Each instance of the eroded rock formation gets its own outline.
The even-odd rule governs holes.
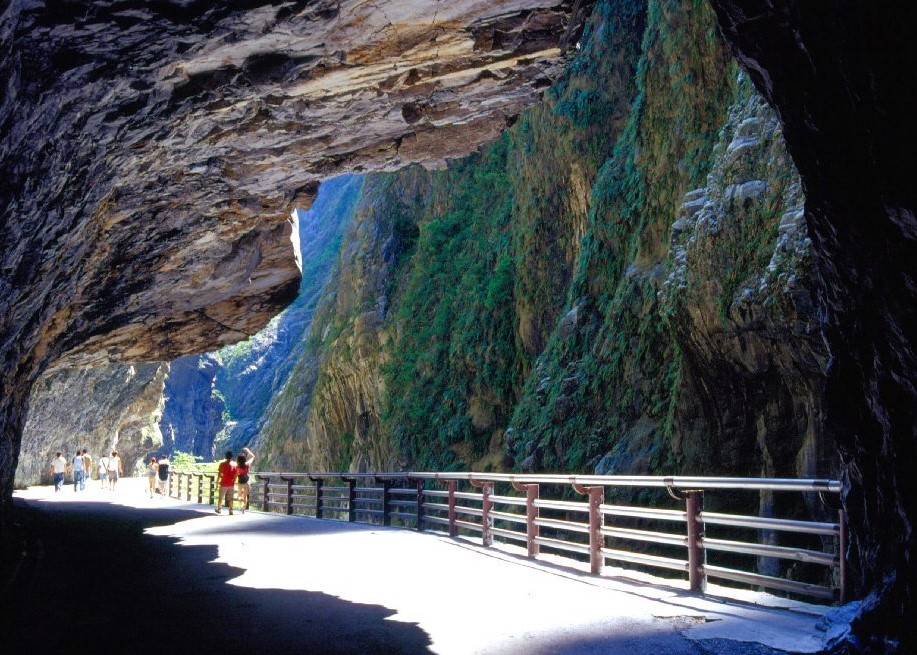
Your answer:
[[[287,217],[294,206],[307,206],[319,180],[346,169],[394,168],[416,160],[431,164],[466,153],[498,134],[520,109],[534,102],[563,64],[563,51],[575,42],[579,3],[560,0],[506,0],[498,2],[274,2],[254,0],[228,4],[193,1],[30,2],[13,0],[0,15],[0,77],[4,84],[0,109],[0,267],[0,381],[0,487],[4,504],[9,499],[29,390],[48,365],[87,365],[115,359],[130,361],[168,359],[234,342],[256,331],[295,296],[299,279]]]
[[[80,448],[86,448],[97,463],[101,456],[117,448],[127,474],[132,474],[136,463],[148,453],[161,447],[163,438],[157,426],[163,403],[163,385],[170,365],[153,363],[136,365],[118,365],[52,372],[42,376],[33,388],[30,400],[31,409],[23,432],[23,444],[15,477],[16,486],[51,482],[48,463],[57,451],[62,451],[68,459]]]
[[[838,647],[855,652],[913,652],[917,644],[913,622],[917,592],[917,529],[917,477],[913,471],[917,456],[917,276],[917,177],[912,161],[917,150],[917,131],[913,127],[914,99],[917,95],[917,45],[911,31],[917,20],[917,7],[912,3],[889,2],[824,4],[797,0],[787,2],[711,0],[723,34],[735,49],[737,57],[780,116],[788,148],[802,176],[807,198],[805,217],[811,233],[822,295],[819,301],[831,355],[824,406],[824,429],[835,436],[844,465],[844,505],[849,517],[852,536],[850,558],[860,592],[868,594],[850,640]]]

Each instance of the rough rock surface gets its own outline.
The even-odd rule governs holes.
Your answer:
[[[803,219],[804,197],[798,175],[786,149],[777,115],[745,79],[739,81],[739,93],[713,152],[706,186],[688,192],[671,230],[671,271],[663,288],[665,310],[683,355],[682,372],[685,383],[676,415],[678,447],[686,453],[685,469],[702,472],[714,451],[720,459],[738,462],[730,470],[744,469],[743,459],[754,453],[757,466],[748,473],[770,477],[818,477],[831,474],[837,469],[835,444],[822,429],[822,388],[828,358],[816,305],[811,246]]]
[[[226,404],[215,391],[215,379],[220,366],[220,361],[211,354],[186,356],[171,362],[164,388],[164,406],[158,426],[163,437],[162,450],[168,453],[179,451],[203,457],[208,461],[212,459],[214,439],[223,427],[222,417]]]
[[[824,406],[825,430],[835,436],[843,462],[844,499],[852,536],[849,557],[860,593],[868,593],[851,637],[837,649],[853,652],[915,652],[917,635],[913,620],[917,606],[917,529],[917,478],[913,470],[917,455],[917,276],[917,178],[912,160],[917,149],[917,130],[913,129],[913,100],[917,95],[917,46],[911,30],[917,22],[917,4],[892,2],[823,4],[794,0],[788,2],[711,0],[723,34],[735,49],[739,60],[780,116],[788,148],[800,172],[807,194],[805,217],[811,233],[822,295],[818,306],[826,324],[826,337],[831,354]]]
[[[395,175],[371,175],[366,182],[355,215],[344,238],[333,274],[320,302],[309,338],[285,388],[274,398],[256,446],[259,456],[272,467],[317,470],[391,470],[397,463],[397,453],[380,427],[385,395],[382,368],[390,355],[386,329],[399,263],[416,238],[417,227],[412,223],[400,224],[397,217],[418,212],[429,200],[430,175],[417,166]]]
[[[564,0],[505,0],[498,2],[271,2],[266,0],[219,4],[195,0],[64,2],[13,0],[0,13],[0,180],[0,381],[0,487],[4,504],[11,491],[29,390],[48,365],[83,365],[117,359],[128,361],[167,359],[228,344],[253,333],[296,296],[298,274],[287,217],[294,206],[307,206],[320,179],[346,169],[397,167],[416,160],[432,163],[468,152],[498,133],[524,107],[534,102],[563,64],[563,50],[575,40],[578,8]]]
[[[153,363],[137,365],[119,365],[77,370],[61,370],[43,375],[33,388],[30,400],[31,409],[23,432],[23,444],[14,483],[19,486],[50,482],[49,465],[56,451],[62,451],[66,456],[74,454],[78,448],[87,448],[96,463],[102,454],[117,448],[123,461],[125,473],[131,472],[147,453],[160,447],[163,439],[157,423],[162,410],[164,381],[170,365]]]

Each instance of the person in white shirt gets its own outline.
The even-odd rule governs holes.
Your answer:
[[[108,464],[109,460],[108,456],[103,455],[100,459],[98,463],[98,471],[100,482],[100,486],[103,490],[105,488],[108,481]]]
[[[119,478],[123,475],[122,463],[117,451],[113,450],[110,457],[108,459],[108,475],[111,487],[113,491]]]
[[[67,460],[62,456],[62,452],[58,451],[55,458],[51,461],[50,472],[52,473],[55,487],[55,492],[59,492],[62,488],[67,470]]]
[[[84,471],[82,453],[78,448],[76,454],[72,460],[72,464],[71,467],[73,472],[74,492],[78,491],[82,488],[84,488],[83,475]]]

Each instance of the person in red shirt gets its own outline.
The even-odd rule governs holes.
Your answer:
[[[229,509],[229,514],[233,515],[234,487],[237,475],[237,468],[236,464],[233,460],[233,455],[232,451],[226,451],[225,456],[225,460],[221,462],[218,468],[219,483],[218,500],[217,506],[215,510],[216,514],[221,514],[221,508],[225,500]]]

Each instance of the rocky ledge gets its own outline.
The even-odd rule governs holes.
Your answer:
[[[0,488],[5,503],[10,494],[29,390],[44,369],[106,362],[160,360],[218,347],[252,334],[296,295],[299,279],[289,211],[309,203],[320,180],[344,170],[394,169],[415,160],[430,165],[467,153],[498,134],[562,70],[565,50],[575,43],[579,22],[591,3],[569,0],[425,1],[242,1],[238,2],[109,0],[96,2],[13,0],[0,12],[0,216]]]
[[[812,239],[821,295],[819,310],[824,319],[830,355],[823,408],[825,432],[836,439],[843,464],[844,502],[852,532],[848,555],[858,592],[866,597],[850,637],[837,643],[837,652],[866,653],[917,651],[917,629],[914,624],[917,594],[917,477],[912,469],[917,458],[917,312],[917,183],[913,163],[917,134],[913,126],[914,99],[917,95],[917,44],[911,32],[917,21],[917,4],[902,2],[844,3],[825,4],[794,0],[778,3],[767,0],[711,0],[723,33],[756,84],[779,114],[787,146],[801,175],[806,195],[805,217]]]

